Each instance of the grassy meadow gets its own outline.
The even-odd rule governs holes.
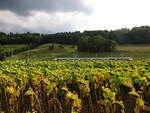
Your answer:
[[[11,57],[9,57],[6,59],[11,61],[16,60],[25,60],[29,59],[35,61],[52,60],[53,58],[60,57],[131,57],[135,60],[149,60],[150,56],[150,45],[124,45],[118,46],[116,50],[113,52],[98,53],[80,52],[77,51],[77,46],[69,45],[54,44],[54,48],[53,50],[49,50],[49,46],[53,44],[44,44],[39,46],[34,49],[25,51],[15,55]],[[7,50],[8,49],[18,48],[25,46],[26,45],[12,45],[12,47],[5,46]]]

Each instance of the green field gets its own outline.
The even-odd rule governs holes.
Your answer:
[[[48,49],[49,45],[53,45],[51,44],[46,44],[42,45],[37,47],[37,48],[23,52],[19,53],[20,54],[15,55],[12,57],[7,58],[7,60],[12,60],[10,61],[17,60],[26,60],[28,59],[36,61],[50,60],[57,57],[131,57],[135,59],[133,60],[148,60],[150,57],[150,45],[124,45],[118,46],[116,50],[114,52],[98,53],[79,52],[77,50],[77,46],[68,45],[54,44],[54,50],[50,50]],[[63,46],[64,47],[59,47],[59,46]],[[15,46],[18,47],[18,46],[19,45]]]
[[[20,48],[22,48],[28,46],[23,44],[20,44],[16,45],[5,45],[1,46],[4,48],[4,51],[13,51]]]

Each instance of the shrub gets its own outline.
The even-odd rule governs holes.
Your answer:
[[[49,45],[48,49],[51,50],[55,49],[54,48],[54,45]]]
[[[64,46],[63,45],[59,45],[58,47],[64,49]]]

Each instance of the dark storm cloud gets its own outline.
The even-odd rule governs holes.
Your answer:
[[[80,1],[82,0],[0,0],[0,10],[9,10],[16,13],[16,14],[23,15],[28,15],[32,10],[35,11],[44,11],[53,13],[58,12],[72,12],[77,11],[86,12],[90,12],[90,8],[86,7],[83,2]]]

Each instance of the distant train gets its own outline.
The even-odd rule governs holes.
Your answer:
[[[130,57],[106,57],[104,58],[55,58],[52,60],[57,61],[94,61],[92,60],[96,61],[100,61],[111,60],[123,60],[130,61],[134,59]]]

